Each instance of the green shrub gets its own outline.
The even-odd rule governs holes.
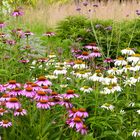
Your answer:
[[[60,38],[65,39],[70,39],[75,42],[79,42],[81,45],[85,45],[92,42],[97,42],[93,29],[91,25],[95,28],[95,32],[97,36],[97,38],[100,44],[99,44],[102,48],[107,56],[107,48],[110,47],[110,55],[114,57],[116,57],[116,50],[118,53],[120,49],[128,47],[135,48],[139,51],[140,41],[138,38],[139,38],[140,34],[140,20],[138,19],[130,21],[123,21],[117,22],[110,20],[104,20],[106,21],[100,20],[95,20],[89,21],[91,20],[87,18],[82,16],[70,16],[65,19],[59,22],[57,26],[57,33]],[[112,27],[112,30],[105,30],[106,27]],[[102,26],[100,27],[96,28],[98,27],[96,26]],[[80,38],[80,42],[79,40]]]

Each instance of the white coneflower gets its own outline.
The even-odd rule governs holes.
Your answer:
[[[140,110],[137,110],[137,113],[140,114]]]
[[[124,59],[123,57],[120,57],[115,60],[113,61],[115,61],[114,65],[117,66],[122,66],[127,65],[127,63]]]
[[[115,67],[112,68],[107,71],[108,74],[115,75],[121,75],[123,71],[122,69],[119,69]]]
[[[93,91],[93,89],[87,86],[84,86],[79,89],[85,93],[89,93]]]
[[[130,48],[126,48],[126,49],[121,50],[121,53],[124,55],[132,55],[136,53]]]
[[[140,54],[135,54],[129,57],[127,57],[127,61],[132,63],[133,66],[137,64],[139,61],[140,63]]]
[[[131,86],[133,85],[134,87],[137,81],[138,80],[132,77],[128,79],[127,79],[123,82],[125,87],[126,86],[128,85]]]
[[[86,64],[82,61],[81,60],[77,60],[76,62],[75,60],[75,66],[74,64],[73,69],[83,69],[87,68]]]
[[[120,110],[120,114],[124,115],[126,112],[124,110]]]
[[[123,67],[122,70],[122,71],[126,73],[132,70],[134,68],[129,65],[127,65]]]
[[[132,71],[140,71],[140,64],[138,64],[130,69],[134,70]]]
[[[56,58],[56,55],[55,54],[52,54],[48,55],[48,58]]]
[[[103,91],[99,92],[102,94],[110,94],[116,92],[121,92],[122,90],[122,88],[118,85],[114,83],[115,84],[110,85],[106,87],[104,87]]]
[[[67,70],[60,67],[58,68],[55,70],[54,70],[53,74],[56,75],[66,75],[67,71]]]
[[[88,78],[90,79],[89,80],[101,82],[104,80],[103,75],[100,70],[96,70],[94,74]]]
[[[46,78],[53,80],[53,79],[57,79],[58,77],[54,75],[47,75]]]
[[[79,78],[87,78],[92,74],[90,73],[92,72],[88,71],[84,70],[86,71],[79,71],[75,73],[75,76]]]
[[[132,133],[132,136],[137,137],[139,137],[140,135],[140,130],[139,129],[135,129]]]
[[[61,88],[65,88],[69,85],[67,84],[64,84],[60,85]]]
[[[110,104],[106,103],[102,105],[101,108],[102,108],[113,111],[114,110],[114,106]]]
[[[114,83],[117,83],[117,77],[113,76],[114,75],[109,75],[109,76],[104,78],[103,81],[104,84],[107,85]]]

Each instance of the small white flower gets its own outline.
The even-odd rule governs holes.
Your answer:
[[[109,75],[109,76],[104,78],[103,80],[103,84],[108,85],[113,83],[117,83],[117,78],[115,76],[111,75]]]
[[[95,73],[91,76],[90,75],[89,80],[95,81],[102,82],[104,81],[103,74],[99,72],[98,74],[97,72]]]
[[[68,71],[62,68],[57,68],[59,69],[54,70],[53,74],[56,75],[66,75],[67,72]]]
[[[113,111],[114,110],[114,106],[110,104],[106,103],[102,105],[101,108],[102,108]]]
[[[64,84],[59,86],[62,88],[66,88],[68,85],[68,84]]]
[[[73,69],[83,69],[87,68],[87,67],[85,63],[81,64],[75,64],[73,67]]]
[[[140,110],[137,110],[137,113],[140,114]]]
[[[120,110],[120,112],[123,116],[126,112],[124,110]]]
[[[114,65],[117,66],[122,66],[127,65],[127,62],[121,57],[117,58],[119,59],[113,60],[115,61]]]
[[[132,55],[136,53],[130,48],[126,48],[126,49],[121,50],[121,53],[127,55]]]
[[[85,87],[82,87],[79,89],[85,93],[89,93],[93,91],[93,89],[87,86],[83,86]]]
[[[52,79],[57,79],[58,77],[54,75],[47,75],[46,77],[49,79],[54,80]]]
[[[140,136],[140,130],[136,129],[132,132],[132,136],[136,137],[139,136]]]

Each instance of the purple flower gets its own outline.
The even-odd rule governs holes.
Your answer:
[[[136,13],[139,17],[140,15],[140,10],[136,10]]]
[[[12,122],[10,122],[7,120],[3,120],[1,121],[0,122],[0,126],[4,128],[7,128],[12,126]]]
[[[103,61],[106,63],[110,63],[114,61],[110,58],[107,58]]]
[[[34,82],[40,86],[44,85],[47,86],[51,86],[53,84],[43,76],[40,76],[36,82]]]
[[[83,2],[83,5],[86,6],[88,5],[88,2],[84,1],[86,2]]]
[[[14,112],[14,116],[23,116],[27,114],[27,111],[25,109],[19,108],[20,109],[16,109]]]
[[[100,24],[97,24],[96,26],[95,24],[95,28],[98,28],[96,29],[101,28],[104,27]]]
[[[17,87],[19,87],[20,89],[21,85],[20,83],[16,83],[16,80],[10,80],[9,83],[5,84],[4,87],[8,89],[13,89]]]
[[[98,7],[98,4],[93,4],[93,7]]]
[[[75,97],[79,97],[79,95],[75,94],[73,90],[67,90],[67,93],[63,94],[62,93],[62,97],[66,98],[67,99],[74,98]]]
[[[43,100],[48,100],[48,96],[45,94],[47,93],[41,90],[37,90],[39,91],[36,91],[37,95],[36,93],[34,98],[36,101]]]
[[[87,129],[86,125],[83,124],[83,126],[77,129],[77,132],[79,132],[83,135],[86,135],[87,133]]]
[[[112,30],[112,26],[109,26],[103,29],[110,31]]]
[[[28,36],[33,35],[35,35],[33,33],[29,31],[25,31],[24,34],[24,35],[28,37]]]
[[[6,103],[6,107],[9,109],[18,109],[22,106],[21,105],[18,100],[17,98],[13,97],[9,99]]]
[[[85,60],[89,59],[89,55],[88,52],[84,51],[83,50],[82,54],[77,57],[78,59],[82,59]]]
[[[69,99],[62,99],[64,100],[59,103],[59,104],[66,107],[68,109],[73,107],[72,103],[70,103]]]
[[[16,43],[16,41],[14,40],[6,40],[6,44],[11,45],[15,45]]]
[[[33,98],[34,97],[36,93],[33,89],[33,88],[29,86],[30,87],[25,87],[27,88],[23,90],[22,95],[28,98]]]
[[[5,27],[6,25],[4,22],[0,21],[0,27],[1,29]]]
[[[15,97],[23,94],[22,93],[23,90],[17,87],[16,88],[11,90],[11,91],[8,92],[8,94]]]
[[[81,11],[81,9],[82,8],[78,7],[77,6],[76,11]]]
[[[44,36],[48,36],[49,37],[57,35],[53,32],[47,32],[42,35]]]
[[[101,53],[97,50],[94,50],[93,52],[89,54],[89,58],[97,57],[101,57]]]
[[[40,100],[37,104],[37,108],[42,109],[50,109],[50,105],[48,101],[49,100]]]
[[[19,60],[19,62],[24,64],[29,63],[29,60],[21,59],[23,60]]]
[[[83,125],[83,121],[80,117],[76,117],[74,118],[73,118],[68,121],[67,122],[68,125],[72,128],[76,127],[76,129],[78,129],[82,127]]]
[[[75,118],[76,116],[85,118],[88,117],[88,114],[84,108],[80,108],[74,115]]]
[[[12,16],[16,17],[21,16],[23,16],[24,13],[21,9],[17,9],[12,12]]]

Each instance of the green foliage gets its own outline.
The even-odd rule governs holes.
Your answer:
[[[140,34],[140,20],[138,19],[131,21],[123,21],[117,22],[110,20],[103,21],[101,20],[94,20],[90,21],[89,19],[82,16],[70,16],[63,20],[58,23],[57,28],[57,32],[59,37],[63,39],[70,39],[75,42],[79,42],[81,45],[85,45],[92,42],[97,42],[97,40],[95,38],[95,34],[93,33],[92,24],[95,29],[96,34],[99,41],[100,45],[107,56],[107,50],[109,46],[110,48],[110,54],[108,55],[115,57],[116,51],[118,52],[120,49],[128,47],[135,48],[139,51],[140,41],[138,38],[139,38]],[[113,30],[105,30],[106,27],[110,27],[111,25],[112,29]]]

